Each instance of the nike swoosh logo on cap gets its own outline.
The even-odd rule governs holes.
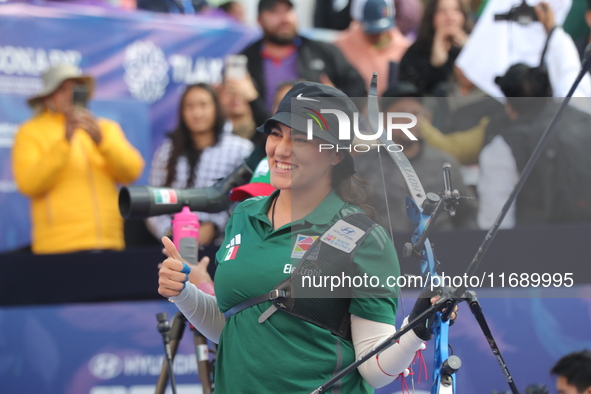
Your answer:
[[[318,102],[320,101],[315,99],[304,97],[302,97],[302,93],[301,93],[295,98],[298,100],[303,101],[301,100],[306,101],[311,101]]]

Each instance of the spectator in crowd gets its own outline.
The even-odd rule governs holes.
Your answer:
[[[260,0],[258,6],[258,21],[263,31],[263,38],[246,48],[243,53],[248,57],[248,70],[258,90],[258,100],[262,100],[268,111],[272,108],[274,94],[279,84],[285,81],[303,79],[333,85],[341,90],[351,97],[363,97],[367,93],[363,80],[359,74],[346,60],[337,48],[330,44],[308,39],[297,34],[297,23],[292,1],[286,0]]]
[[[417,88],[407,83],[401,83],[391,87],[385,92],[383,101],[385,112],[400,112],[411,113],[417,117],[417,125],[408,130],[419,140],[413,141],[400,130],[393,130],[391,138],[394,142],[403,146],[403,151],[413,166],[426,192],[438,193],[444,190],[443,175],[443,164],[448,162],[452,165],[451,170],[452,186],[459,191],[461,196],[472,197],[473,193],[464,185],[459,169],[459,165],[455,159],[448,154],[430,146],[422,141],[421,136],[422,122],[429,117],[421,101],[421,95]],[[407,217],[405,200],[408,192],[400,172],[390,158],[386,150],[382,148],[379,152],[375,149],[355,156],[355,164],[359,176],[368,181],[372,186],[373,194],[370,204],[377,210],[378,214],[376,221],[387,229],[391,227],[394,232],[412,232],[414,226]],[[462,228],[476,228],[476,216],[477,208],[474,200],[462,200],[455,216],[443,214],[438,217],[434,229],[441,231]],[[383,165],[384,172],[385,190],[380,167],[380,154]],[[408,123],[408,119],[403,119],[398,123]]]
[[[225,128],[234,134],[247,139],[252,139],[256,134],[256,126],[252,110],[244,96],[231,86],[228,88],[226,83],[223,83],[219,89],[219,93],[220,103],[225,114],[228,120],[228,127]]]
[[[527,132],[532,126],[532,119],[545,105],[546,98],[552,96],[552,91],[547,73],[539,68],[534,69],[522,64],[517,64],[510,67],[504,76],[497,78],[497,83],[506,95],[513,97],[535,97],[540,99],[530,101],[530,108],[526,108],[526,103],[522,101],[512,100],[516,107],[514,108],[508,100],[506,107],[507,116],[491,124],[487,128],[486,140],[479,156],[480,172],[480,178],[478,184],[478,191],[481,202],[477,218],[480,229],[490,228],[496,219],[501,209],[519,177],[519,170],[512,150],[505,137],[509,138],[521,127]],[[515,204],[513,204],[502,223],[500,228],[514,228],[516,220]],[[515,89],[510,89],[510,84],[515,84]],[[535,174],[531,174],[530,178],[535,178]],[[520,194],[527,193],[527,189]]]
[[[459,67],[454,66],[452,75],[446,84],[440,86],[446,90],[435,96],[446,98],[437,100],[442,111],[438,114],[441,130],[445,133],[449,133],[460,130],[466,130],[475,126],[480,123],[483,117],[492,115],[503,110],[503,105],[497,100],[492,98],[478,87],[469,79],[465,75]]]
[[[432,94],[439,84],[447,81],[453,71],[454,62],[468,38],[471,27],[470,19],[466,10],[460,0],[427,0],[423,17],[416,41],[409,48],[403,57],[400,64],[399,80],[411,83],[418,87],[422,94]]]
[[[19,190],[31,199],[32,241],[32,251],[37,254],[62,253],[104,249],[119,250],[124,249],[123,221],[118,209],[118,183],[131,183],[140,176],[144,165],[141,155],[127,140],[119,125],[114,121],[94,117],[91,111],[80,105],[75,106],[73,102],[74,88],[82,93],[84,99],[92,96],[94,81],[92,77],[84,75],[73,65],[61,64],[48,69],[43,75],[43,86],[40,92],[29,99],[28,103],[35,111],[34,116],[23,124],[16,135],[12,155],[14,175]]]
[[[423,13],[423,2],[420,0],[394,0],[396,13],[395,18],[396,24],[403,35],[414,41],[417,35]]]
[[[487,6],[472,33],[469,40],[456,60],[456,65],[462,69],[463,73],[481,89],[493,97],[503,97],[502,93],[494,81],[497,76],[501,74],[513,64],[522,63],[532,66],[545,65],[548,70],[554,97],[565,97],[570,89],[581,68],[581,62],[575,45],[571,37],[556,23],[566,12],[567,2],[553,2],[554,9],[547,3],[542,1],[533,8],[539,22],[535,22],[516,28],[516,22],[504,22],[494,21],[494,14],[509,12],[509,3],[496,1]],[[587,75],[575,90],[574,97],[591,97],[591,81]],[[580,100],[573,100],[572,104],[579,104]],[[545,55],[542,59],[545,47]]]
[[[472,164],[478,162],[478,156],[485,141],[485,131],[490,121],[497,120],[501,122],[505,119],[504,108],[497,100],[486,97],[486,93],[474,84],[456,64],[454,68],[454,78],[447,88],[447,92],[438,95],[449,95],[445,100],[438,100],[438,104],[442,104],[443,110],[438,113],[437,125],[446,135],[440,132],[429,123],[425,123],[422,132],[424,138],[428,143],[453,155],[463,164]],[[552,87],[551,91],[555,97],[564,97],[569,89],[580,67],[580,62],[576,56],[572,40],[559,28],[555,28],[554,13],[547,3],[541,2],[534,9],[546,32],[546,36],[549,41],[547,51],[542,62],[548,71]],[[581,82],[575,91],[575,96],[586,97],[591,85],[587,75]],[[586,102],[573,100],[575,106]],[[498,126],[491,125],[492,130]]]
[[[335,43],[350,63],[359,71],[367,86],[369,86],[373,73],[377,72],[382,77],[378,79],[378,94],[382,95],[388,85],[395,81],[389,81],[389,76],[396,73],[390,73],[391,68],[397,69],[399,62],[410,45],[410,41],[403,36],[396,26],[394,18],[395,12],[393,0],[353,0],[351,9],[360,11],[359,15],[355,16],[348,29],[340,33]]]
[[[149,184],[153,186],[164,186],[176,188],[202,188],[212,186],[215,181],[228,175],[248,157],[253,148],[252,142],[241,137],[223,131],[226,120],[216,91],[207,84],[200,83],[187,87],[180,101],[178,123],[176,128],[155,152],[150,171]],[[199,245],[205,246],[212,245],[217,236],[222,234],[229,215],[225,212],[213,213],[197,212],[200,220]],[[147,227],[156,238],[171,234],[171,218],[167,215],[162,215],[146,219]]]
[[[454,72],[447,85],[440,85],[445,91],[436,96],[448,96],[440,99],[433,99],[432,106],[434,121],[432,125],[427,119],[422,123],[421,134],[427,143],[452,155],[462,164],[476,164],[478,160],[478,155],[484,143],[484,134],[486,127],[492,118],[504,115],[504,106],[496,99],[490,97],[467,78],[459,67],[454,66]]]
[[[259,100],[259,93],[247,71],[243,78],[225,77],[223,84],[221,86],[220,96],[221,102],[225,112],[229,119],[225,127],[225,131],[231,131],[235,134],[251,140],[254,144],[254,150],[264,154],[267,135],[265,134],[256,132],[255,128],[266,120],[270,115],[262,100]]]
[[[552,374],[557,376],[556,385],[557,394],[591,394],[591,351],[587,350],[582,351],[571,353],[561,358],[554,366],[551,370]]]
[[[506,116],[492,120],[486,128],[484,146],[479,156],[480,172],[478,191],[480,200],[478,223],[480,228],[489,228],[494,222],[544,132],[560,105],[551,99],[552,91],[547,71],[544,67],[530,67],[524,64],[515,64],[502,76],[495,80],[507,98],[505,106]],[[556,125],[556,131],[549,140],[517,198],[516,202],[508,212],[502,224],[501,228],[511,228],[517,225],[532,225],[544,223],[578,222],[591,220],[589,199],[591,195],[591,161],[586,148],[591,145],[591,137],[586,131],[591,123],[591,116],[568,105]]]
[[[351,20],[360,18],[353,14],[359,14],[360,10],[352,7],[352,0],[316,0],[314,12],[314,27],[335,30],[344,30],[348,28]],[[396,24],[403,35],[413,39],[416,35],[422,15],[423,6],[421,0],[394,0],[394,3]]]

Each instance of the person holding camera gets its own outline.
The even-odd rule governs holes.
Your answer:
[[[337,116],[321,118],[326,122],[310,123],[309,136],[306,132],[309,113],[318,113],[328,105],[352,116],[357,110],[351,99],[335,88],[312,82],[298,82],[286,93],[275,114],[257,129],[268,134],[266,146],[271,184],[276,190],[268,196],[248,199],[235,208],[226,228],[224,242],[216,256],[215,298],[203,293],[190,283],[188,271],[173,243],[166,236],[162,240],[169,253],[159,272],[159,293],[173,302],[196,328],[213,342],[219,343],[216,368],[215,390],[218,394],[243,392],[262,393],[299,393],[310,392],[394,333],[398,290],[395,286],[338,286],[333,290],[329,285],[312,289],[301,284],[304,275],[316,276],[340,272],[356,277],[368,276],[378,278],[385,284],[387,277],[401,275],[393,243],[384,229],[368,218],[364,186],[355,175],[355,164],[346,147],[353,141],[339,139]],[[398,343],[368,360],[336,385],[342,393],[368,393],[391,382],[408,367],[415,354],[433,334],[429,324],[421,324],[403,336]],[[438,299],[430,292],[424,290],[408,318],[412,320]],[[341,149],[319,149],[331,143]],[[456,308],[450,318],[458,316]]]
[[[140,154],[127,140],[120,126],[114,121],[95,117],[85,106],[86,100],[93,94],[94,78],[82,74],[74,65],[62,64],[49,68],[43,75],[43,86],[40,92],[29,99],[28,104],[34,109],[34,117],[22,124],[16,135],[12,153],[14,177],[19,190],[31,199],[32,241],[32,251],[37,254],[60,253],[107,249],[120,250],[124,248],[123,221],[118,209],[118,185],[132,182],[140,176],[144,166],[144,161]]]
[[[496,78],[496,82],[506,98],[505,116],[492,119],[485,129],[483,147],[479,155],[480,174],[477,188],[480,202],[477,219],[480,229],[488,229],[496,220],[500,209],[505,203],[520,175],[537,146],[543,133],[554,118],[561,104],[552,99],[553,91],[547,69],[543,67],[531,67],[521,62],[510,67],[503,75]],[[556,132],[550,136],[527,181],[502,222],[501,228],[512,228],[518,226],[533,226],[552,223],[579,223],[591,221],[591,160],[587,148],[591,143],[591,135],[586,132],[591,121],[591,115],[568,104],[563,110],[562,116],[556,119]]]

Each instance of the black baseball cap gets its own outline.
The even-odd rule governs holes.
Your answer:
[[[355,113],[359,111],[351,99],[343,92],[333,87],[314,82],[298,82],[288,91],[279,104],[277,112],[262,125],[257,128],[258,131],[269,134],[273,126],[278,122],[300,132],[307,133],[309,123],[311,123],[313,136],[323,140],[335,146],[340,147],[339,151],[345,153],[343,161],[344,171],[349,176],[355,174],[354,162],[349,150],[352,143],[353,133],[351,129],[350,139],[339,139],[339,121],[337,115],[330,113],[322,113],[322,110],[335,109],[344,112],[352,123]]]
[[[263,11],[273,8],[275,4],[281,2],[286,3],[291,7],[293,7],[293,3],[289,0],[260,0],[258,6],[258,12],[259,14]]]

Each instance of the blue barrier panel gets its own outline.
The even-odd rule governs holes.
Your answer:
[[[152,393],[160,371],[163,352],[162,339],[156,328],[156,313],[167,312],[170,318],[177,312],[175,306],[163,300],[88,304],[66,304],[57,306],[0,308],[0,390],[7,393],[66,394],[135,394]],[[492,290],[480,290],[481,302],[488,321],[520,390],[533,383],[542,383],[553,388],[553,380],[548,371],[558,358],[569,352],[591,347],[591,298],[542,299],[538,298],[490,298]],[[454,351],[464,362],[458,374],[458,393],[485,393],[508,390],[504,378],[477,324],[464,303],[457,322],[452,328],[450,338]],[[183,392],[200,393],[196,374],[196,361],[191,334],[186,330],[175,366],[177,381]],[[400,391],[400,381],[396,381],[375,393],[388,394]],[[591,293],[591,285],[574,288],[573,296],[588,297]],[[419,384],[415,375],[415,385],[417,390],[428,390],[430,379]],[[414,300],[407,295],[405,308],[408,314]],[[430,344],[424,356],[430,366]],[[518,290],[513,295],[523,297],[526,290]]]

